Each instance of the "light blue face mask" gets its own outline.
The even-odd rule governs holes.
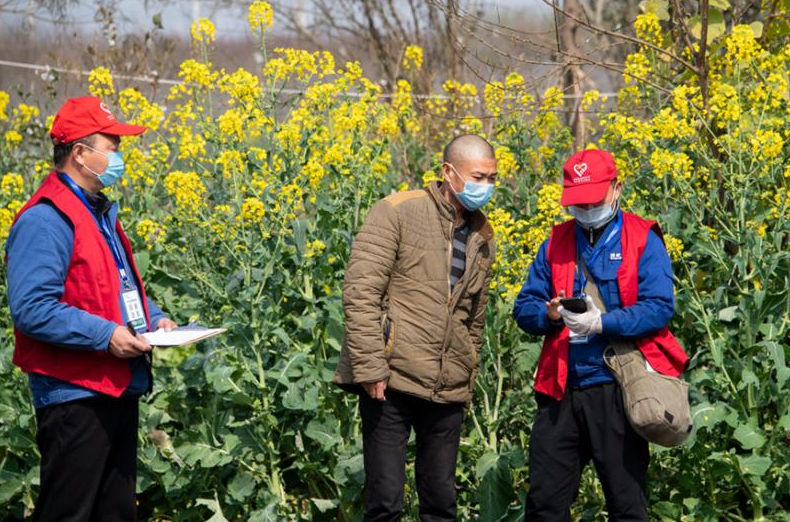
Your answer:
[[[619,198],[611,204],[603,204],[590,209],[586,209],[573,205],[569,207],[569,212],[584,228],[591,229],[597,228],[609,221],[617,211],[619,207]]]
[[[452,185],[448,183],[451,189],[464,208],[470,211],[477,210],[489,202],[493,194],[494,187],[494,183],[480,183],[467,180],[463,180],[457,170],[452,164],[448,163],[458,177],[464,181],[464,189],[460,192],[456,192]]]
[[[120,152],[105,153],[87,145],[82,144],[87,148],[108,158],[108,165],[106,169],[103,173],[98,173],[91,169],[86,165],[82,164],[87,170],[96,175],[104,187],[108,187],[112,185],[122,178],[125,172],[125,167],[123,157]]]

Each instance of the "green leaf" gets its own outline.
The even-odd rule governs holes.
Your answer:
[[[515,493],[513,489],[509,464],[507,458],[499,455],[493,464],[487,462],[483,465],[489,468],[482,480],[478,492],[480,507],[479,522],[495,522],[507,514],[509,503],[515,499]]]
[[[292,226],[294,233],[294,241],[300,255],[304,255],[306,250],[307,234],[307,222],[304,220],[296,220],[292,222]]]
[[[307,437],[316,441],[326,450],[330,449],[339,442],[339,435],[333,427],[326,422],[321,422],[313,418],[308,424],[304,432]]]
[[[205,506],[214,514],[205,522],[229,522],[224,516],[222,512],[221,507],[219,503],[216,499],[197,499],[196,504]]]
[[[256,484],[254,477],[248,473],[240,473],[235,475],[228,485],[228,492],[233,499],[243,503],[255,490]]]
[[[673,521],[680,520],[682,512],[679,506],[673,502],[661,501],[654,504],[651,509],[653,513],[661,517],[662,521]]]
[[[744,473],[757,476],[761,476],[765,474],[770,467],[772,462],[769,457],[757,456],[758,455],[742,456],[738,455],[737,458],[741,471]]]
[[[0,473],[0,504],[4,504],[11,500],[19,491],[21,491],[24,485],[24,475],[13,473],[3,470]]]
[[[760,343],[766,348],[773,363],[774,367],[778,369],[786,367],[786,363],[785,356],[784,347],[780,344],[774,341],[765,341]]]
[[[743,370],[741,377],[741,381],[739,384],[739,390],[749,385],[759,385],[760,381],[756,374],[752,371],[748,370]]]
[[[640,10],[644,13],[653,13],[661,21],[665,21],[669,20],[668,2],[665,0],[643,0],[639,5]]]
[[[710,44],[717,38],[725,33],[726,29],[723,14],[722,12],[716,9],[709,9],[708,18],[707,43]],[[697,15],[689,18],[689,28],[692,35],[697,40],[701,39],[702,25],[701,16]]]
[[[146,250],[142,250],[134,254],[134,260],[141,277],[143,278],[145,277],[150,265],[150,253]]]
[[[698,429],[704,427],[709,429],[714,427],[718,424],[723,421],[726,414],[726,406],[720,403],[711,404],[707,402],[703,402],[694,406],[692,409],[692,419],[694,424]]]
[[[312,411],[318,408],[319,404],[318,397],[318,388],[315,386],[308,387],[306,391],[303,388],[307,385],[302,381],[289,384],[288,388],[283,398],[283,406],[289,409],[297,410]]]
[[[711,341],[711,356],[714,362],[717,366],[721,366],[723,363],[723,359],[722,346],[723,340],[718,338]]]
[[[478,460],[476,465],[475,472],[476,478],[481,479],[487,474],[490,469],[496,465],[499,458],[499,455],[495,452],[487,452],[481,456]]]
[[[749,450],[762,447],[765,443],[765,438],[756,426],[746,424],[741,424],[736,429],[733,436],[741,445],[744,449]]]
[[[335,508],[339,505],[339,501],[336,499],[329,500],[325,499],[311,498],[310,500],[312,501],[320,512],[323,513]]]
[[[729,0],[709,0],[709,5],[710,7],[718,9],[722,11],[728,11],[731,7]]]
[[[738,310],[738,306],[731,306],[726,308],[719,311],[718,317],[719,321],[726,322],[730,322],[734,320],[736,316]]]

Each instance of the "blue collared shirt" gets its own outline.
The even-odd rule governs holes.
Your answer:
[[[13,323],[21,331],[32,338],[67,349],[82,350],[107,350],[113,333],[118,324],[61,302],[73,248],[74,232],[69,220],[50,204],[42,202],[24,212],[11,229],[6,245],[8,260],[8,295]],[[35,408],[100,395],[98,392],[53,378],[33,373],[28,377]],[[123,395],[133,397],[145,393],[149,387],[149,377],[144,358],[139,357],[128,360],[133,377]],[[152,329],[166,316],[151,299],[147,299]],[[127,273],[132,273],[118,234],[114,232],[114,238],[122,255]],[[107,212],[114,231],[119,206],[114,202]],[[120,294],[119,298],[124,324],[128,319]]]
[[[622,307],[617,279],[617,273],[621,263],[621,245],[619,231],[612,241],[605,244],[605,240],[616,224],[616,218],[605,229],[594,246],[586,238],[586,231],[577,225],[576,232],[576,253],[582,256],[598,288],[607,310],[602,316],[602,334],[589,336],[586,343],[571,344],[569,351],[568,370],[568,385],[584,387],[614,380],[603,360],[603,352],[610,338],[633,339],[643,337],[659,330],[668,324],[674,312],[674,290],[671,263],[663,242],[652,230],[649,234],[646,245],[638,266],[638,295],[636,304],[626,308]],[[550,266],[547,260],[548,240],[541,245],[535,260],[531,265],[528,278],[516,299],[513,314],[519,326],[526,332],[537,335],[544,335],[562,326],[562,322],[554,323],[547,316],[545,302],[554,297]],[[579,295],[582,290],[577,270],[573,289],[574,295]],[[601,254],[595,255],[596,250],[601,250]]]

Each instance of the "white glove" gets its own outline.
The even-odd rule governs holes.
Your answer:
[[[598,334],[602,333],[601,311],[595,305],[591,297],[588,294],[585,298],[587,305],[587,311],[582,313],[575,313],[568,310],[561,306],[558,309],[566,326],[575,334],[584,336],[592,334]]]

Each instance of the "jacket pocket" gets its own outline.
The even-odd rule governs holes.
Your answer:
[[[382,316],[382,336],[384,343],[384,349],[385,357],[388,361],[391,358],[393,349],[397,338],[398,326],[396,319],[396,313],[391,309]]]

